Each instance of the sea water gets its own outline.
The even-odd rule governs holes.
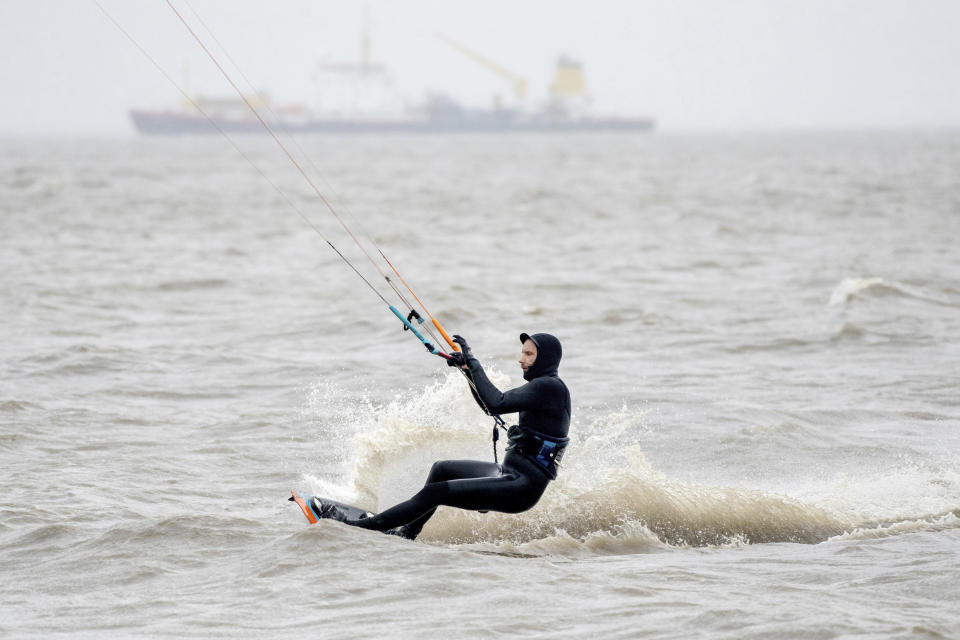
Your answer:
[[[375,261],[375,267],[268,137],[238,137],[242,156],[223,138],[12,140],[0,142],[0,635],[11,637],[350,637],[715,638],[960,637],[960,134],[862,133],[306,137],[286,143]],[[436,459],[492,459],[491,420],[476,407],[462,378],[407,334],[376,293],[405,309],[382,275],[391,274],[379,247],[445,328],[464,335],[501,388],[520,385],[518,334],[546,330],[565,346],[561,371],[574,400],[571,440],[559,477],[532,511],[513,515],[440,509],[415,543],[326,521],[311,526],[287,499],[291,488],[381,510],[413,494]],[[322,239],[327,238],[369,279],[368,287]]]

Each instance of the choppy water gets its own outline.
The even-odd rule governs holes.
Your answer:
[[[521,381],[516,361],[520,331],[551,331],[565,343],[564,375],[575,403],[572,440],[561,475],[534,510],[517,516],[441,510],[415,543],[326,522],[310,527],[286,497],[289,489],[338,497],[372,508],[389,506],[415,491],[435,458],[490,458],[489,421],[475,408],[462,381],[408,336],[379,300],[224,140],[10,141],[0,143],[0,516],[1,634],[13,637],[81,636],[410,637],[960,637],[960,249],[960,134],[900,134],[716,136],[320,137],[301,140],[348,223],[371,234],[447,328],[465,335],[504,387]],[[267,139],[242,137],[237,142],[359,267],[373,270]]]

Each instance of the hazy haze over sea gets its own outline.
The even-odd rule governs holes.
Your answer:
[[[565,345],[561,372],[574,398],[572,440],[560,476],[534,510],[517,516],[441,510],[416,543],[324,522],[311,526],[286,498],[290,488],[383,509],[413,493],[436,458],[490,458],[490,421],[476,409],[462,380],[422,348],[324,242],[223,138],[0,141],[0,573],[3,577],[0,635],[194,637],[418,637],[430,633],[453,637],[954,637],[958,632],[960,513],[960,134],[906,133],[317,137],[300,139],[323,179],[317,183],[362,239],[371,236],[448,330],[462,333],[503,387],[522,383],[517,364],[520,331],[554,332]],[[387,297],[382,280],[267,137],[248,137],[237,143]]]

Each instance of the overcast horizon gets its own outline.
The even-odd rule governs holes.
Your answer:
[[[546,102],[556,59],[565,55],[583,64],[591,114],[654,117],[661,131],[960,129],[960,42],[960,4],[944,0],[815,2],[742,0],[734,2],[575,2],[391,3],[381,0],[350,4],[299,0],[272,4],[210,0],[174,1],[225,65],[229,63],[218,41],[256,88],[268,92],[276,105],[298,103],[314,108],[330,96],[330,84],[321,84],[317,64],[358,63],[365,20],[369,31],[371,61],[385,69],[385,102],[398,109],[419,104],[430,94],[444,94],[469,107],[488,108],[497,100],[534,110]],[[129,108],[174,109],[181,103],[179,93],[91,1],[80,2],[46,0],[32,3],[4,2],[8,19],[0,26],[3,58],[0,69],[4,98],[0,107],[0,136],[132,135]],[[235,94],[163,1],[126,2],[99,0],[105,8],[176,82],[192,94],[227,97]],[[441,41],[436,34],[446,34],[526,80],[530,91],[522,102],[513,96],[509,83]]]

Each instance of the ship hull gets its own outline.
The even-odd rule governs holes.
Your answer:
[[[450,118],[371,119],[367,120],[323,119],[284,121],[272,125],[282,132],[293,133],[326,133],[349,134],[378,133],[495,133],[550,132],[644,132],[654,130],[654,120],[646,118],[587,118],[572,120],[535,118],[500,117],[495,112],[470,117]],[[164,136],[216,134],[220,130],[227,133],[264,133],[264,129],[258,120],[214,117],[210,119],[200,116],[169,111],[132,110],[129,115],[137,131],[145,135]]]

